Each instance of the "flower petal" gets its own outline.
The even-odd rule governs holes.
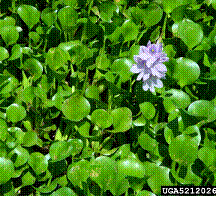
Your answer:
[[[137,79],[135,80],[139,81],[143,78],[144,74],[144,72],[141,72],[137,77]]]
[[[130,70],[130,71],[134,73],[138,73],[142,72],[142,69],[139,69],[137,65],[134,64]]]
[[[138,55],[134,55],[134,57],[133,57],[135,62],[138,63],[139,59],[140,59]]]
[[[163,86],[163,84],[161,80],[159,79],[157,79],[155,86],[155,87],[160,88],[164,87]]]
[[[143,90],[146,91],[149,89],[149,85],[146,83],[144,83],[143,86]]]
[[[152,56],[152,57],[149,58],[146,62],[146,66],[149,68],[156,62],[157,58],[156,58]]]
[[[161,63],[160,63],[156,65],[156,69],[161,72],[167,72],[167,69],[165,65]]]
[[[144,74],[143,77],[143,81],[147,81],[145,80],[149,79],[150,75],[149,72],[148,74]]]
[[[159,77],[160,78],[164,76],[155,68],[157,67],[152,67],[151,70],[153,75]]]

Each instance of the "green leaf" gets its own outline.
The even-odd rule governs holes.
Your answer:
[[[21,18],[26,24],[29,27],[30,31],[33,27],[35,25],[39,22],[40,18],[40,13],[35,7],[28,5],[22,5],[18,8],[17,12]]]
[[[18,167],[24,165],[26,162],[27,164],[28,158],[29,160],[29,155],[28,151],[20,146],[17,147],[9,153],[10,158],[11,157],[15,154],[16,155],[16,159],[14,165],[14,167]]]
[[[69,98],[70,99],[65,100],[62,106],[62,111],[66,118],[72,121],[79,121],[86,117],[90,112],[90,104],[87,99],[82,96],[78,95],[74,95]]]
[[[97,109],[92,113],[91,117],[91,121],[98,126],[103,129],[110,127],[113,123],[113,118],[108,112],[103,109]]]
[[[46,157],[42,154],[38,152],[33,152],[30,156],[29,161],[28,159],[28,163],[32,168],[36,174],[37,175],[38,175],[46,171],[48,167],[48,161]]]
[[[0,28],[0,33],[2,38],[6,44],[7,45],[11,45],[16,43],[19,38],[19,34],[16,27],[14,26],[7,26]]]
[[[36,179],[29,171],[22,177],[22,184],[23,186],[32,185],[35,183]]]
[[[58,18],[60,22],[62,28],[65,30],[69,27],[71,27],[75,26],[78,18],[78,13],[72,8],[68,6],[63,8],[58,12]]]
[[[126,159],[125,159],[118,161],[118,169],[119,173],[124,175],[126,176],[130,176],[134,177],[143,178],[145,175],[145,170],[143,164],[138,159],[134,158],[128,158]]]
[[[34,58],[30,58],[28,59],[24,62],[24,66],[23,68],[32,75],[34,80],[36,80],[41,77],[41,76],[43,72],[43,68],[42,64],[36,59]]]
[[[5,47],[0,47],[0,61],[2,61],[8,58],[9,57],[9,53],[8,53],[7,49],[3,48]]]
[[[10,60],[14,60],[20,58],[22,54],[22,49],[19,44],[17,44],[12,47],[12,52],[10,53],[12,53],[10,58],[8,59]]]
[[[164,186],[169,186],[173,185],[171,181],[170,182],[169,173],[169,169],[165,167],[160,166],[162,167],[158,168],[157,168],[153,175],[147,180],[147,182],[153,193],[157,195],[161,195],[161,187]]]
[[[25,133],[23,140],[23,146],[30,147],[36,145],[37,145],[38,141],[38,137],[36,132],[32,131],[29,131]]]
[[[206,118],[210,121],[214,121],[216,119],[215,112],[216,114],[216,109],[215,105],[211,101],[203,100],[198,100],[194,102],[188,107],[188,110],[189,114],[193,116]]]
[[[94,23],[89,20],[84,24],[84,28],[82,38],[86,39],[90,39],[97,35],[100,29],[100,26]]]
[[[138,140],[139,143],[142,148],[146,150],[152,152],[150,153],[154,153],[157,148],[158,150],[158,142],[154,139],[150,137],[147,133],[143,132],[142,132],[139,137]]]
[[[70,60],[70,56],[68,52],[58,47],[56,48],[50,48],[47,54],[46,55],[46,62],[52,70],[56,71],[58,69],[65,66],[68,60]]]
[[[149,27],[156,25],[161,19],[163,15],[163,9],[158,5],[154,3],[150,3],[152,4],[149,4],[147,8],[141,11],[143,11],[143,21],[146,26]]]
[[[107,22],[111,22],[111,18],[112,18],[114,12],[116,12],[118,8],[117,7],[115,4],[109,1],[105,1],[101,3],[99,7],[100,16],[103,21]]]
[[[198,155],[199,159],[208,167],[213,166],[215,166],[216,162],[216,150],[210,147],[203,147],[199,150]]]
[[[139,26],[138,26],[133,22],[129,20],[125,21],[122,25],[120,31],[121,31],[123,38],[124,36],[124,41],[127,42],[133,40],[135,40],[136,39],[139,32]]]
[[[124,132],[130,129],[132,125],[132,113],[130,109],[126,107],[121,107],[123,108],[118,108],[112,111],[111,114],[113,118],[113,122],[114,130],[110,131],[114,133],[120,132]]]
[[[0,139],[1,141],[5,141],[7,137],[8,133],[7,130],[8,129],[7,124],[3,119],[0,119]]]
[[[6,116],[8,120],[14,123],[18,122],[22,120],[26,117],[26,111],[24,107],[20,105],[13,103],[15,104],[11,104],[6,110]]]
[[[187,93],[186,93],[181,90],[175,89],[171,89],[168,91],[166,91],[166,97],[165,95],[164,100],[170,104],[168,105],[172,105],[176,108],[180,109],[184,109],[189,106],[189,105],[191,102],[191,100]]]
[[[132,66],[133,62],[133,61],[127,58],[119,58],[121,59],[116,59],[113,63],[111,67],[111,71],[120,75],[120,80],[123,82],[125,82],[129,80],[131,75],[132,75],[132,72],[130,70]]]
[[[106,54],[103,53],[97,57],[96,60],[96,64],[97,68],[101,69],[102,70],[107,70],[111,65],[111,63],[109,59],[108,59]]]
[[[94,159],[91,161],[90,170],[91,170],[90,174],[90,178],[99,185],[103,192],[110,188],[110,184],[111,184],[113,179],[114,179],[117,172],[117,168],[116,164],[114,160],[108,157],[102,156],[101,156]]]
[[[146,190],[143,190],[139,192],[138,191],[137,196],[155,196],[155,194],[151,192]]]
[[[69,167],[67,171],[67,176],[68,178],[74,186],[77,186],[83,189],[82,184],[82,182],[86,182],[88,177],[90,176],[90,162],[89,162],[85,160],[81,160],[81,161],[74,163],[72,163]]]
[[[197,157],[198,153],[198,147],[197,142],[196,142],[189,136],[180,135],[175,138],[173,138],[169,146],[169,153],[171,158],[175,161],[181,165],[183,165],[187,166],[193,164],[193,163]]]
[[[199,129],[197,125],[192,125],[194,126],[190,126],[185,129],[183,133],[185,135],[191,136],[193,139],[194,140],[195,140],[199,147],[201,140],[201,134]]]
[[[203,37],[203,31],[200,25],[190,20],[186,19],[184,19],[178,26],[178,35],[187,46],[191,49],[196,46],[202,41]],[[195,33],[192,33],[193,32]]]
[[[153,119],[155,115],[156,110],[155,109],[155,108],[152,103],[148,102],[144,102],[144,103],[139,104],[140,109],[144,117],[148,119],[149,120]]]
[[[52,26],[57,19],[57,10],[53,10],[52,8],[46,8],[42,11],[41,16],[41,18],[44,23],[49,26]]]
[[[15,174],[13,163],[12,161],[3,157],[0,157],[0,184],[3,184],[10,180],[13,176],[14,172]]]
[[[193,0],[173,0],[175,1],[167,0],[162,0],[164,11],[167,13],[171,13],[173,10],[174,9],[180,6],[190,4],[195,1]]]
[[[100,94],[99,88],[96,86],[91,86],[87,88],[85,92],[85,97],[98,100],[100,99],[99,93]]]
[[[200,69],[197,63],[192,60],[191,60],[187,58],[181,57],[176,60],[177,64],[174,65],[174,67],[173,78],[178,81],[178,84],[182,87],[186,86],[184,85],[188,85],[192,84],[199,78],[200,74]]]
[[[176,54],[176,50],[175,52],[173,45],[166,45],[163,50],[164,50],[167,55],[169,58],[173,58]]]
[[[39,42],[41,38],[39,34],[36,32],[29,32],[29,37],[33,42],[35,45]]]
[[[63,187],[59,189],[52,193],[51,196],[77,196],[75,192],[71,189],[68,187]]]

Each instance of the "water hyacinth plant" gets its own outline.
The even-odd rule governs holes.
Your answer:
[[[204,186],[209,188],[207,192],[215,197],[216,173],[216,15],[216,0],[47,0],[0,0],[0,196],[7,196],[161,196],[161,186]],[[204,189],[198,195],[204,195]]]

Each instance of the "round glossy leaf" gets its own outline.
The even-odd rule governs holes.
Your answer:
[[[42,65],[37,59],[33,58],[30,58],[26,60],[24,64],[24,67],[23,68],[33,76],[34,76],[34,80],[36,80],[41,77],[43,71],[43,67]]]
[[[10,60],[14,60],[20,58],[22,54],[22,49],[19,44],[17,44],[13,46],[12,49],[12,53],[10,58],[8,59]]]
[[[96,59],[96,64],[97,68],[98,68],[102,70],[106,70],[111,66],[111,62],[110,61],[107,57],[107,55],[103,53],[104,54],[99,55]]]
[[[30,29],[32,29],[34,25],[36,25],[39,21],[40,17],[40,13],[35,7],[28,5],[22,5],[18,8],[17,12],[21,18],[26,24],[29,28]]]
[[[8,132],[7,131],[7,123],[2,119],[0,119],[0,139],[1,141],[5,141],[7,137]]]
[[[173,185],[171,181],[170,182],[169,173],[169,169],[165,167],[159,167],[161,168],[157,168],[153,175],[147,180],[147,182],[149,186],[153,192],[153,193],[157,195],[161,195],[161,187],[164,186],[169,186]]]
[[[113,3],[109,1],[104,2],[106,1],[102,2],[99,7],[100,16],[103,21],[107,22],[111,22],[111,19],[114,13],[117,9],[117,6]]]
[[[149,27],[156,25],[161,19],[163,15],[163,11],[161,7],[156,4],[151,4],[144,10],[142,10],[144,14],[143,21],[146,26]]]
[[[70,139],[69,138],[68,143],[70,150],[70,154],[73,156],[80,153],[83,148],[83,141],[80,139]]]
[[[195,140],[198,145],[198,147],[201,141],[201,134],[199,129],[197,125],[194,125],[192,126],[187,127],[183,133],[184,135],[188,135],[192,137],[193,139],[194,140]]]
[[[7,45],[11,45],[16,43],[19,38],[19,34],[15,26],[6,26],[2,28],[1,27],[0,32],[1,36],[4,41]]]
[[[169,146],[169,153],[171,158],[175,161],[181,165],[190,165],[194,162],[197,157],[198,151],[198,144],[189,136],[180,135],[175,138],[173,138]]]
[[[128,81],[131,78],[129,77],[133,74],[130,72],[131,66],[132,68],[133,61],[129,59],[125,58],[122,58],[115,60],[112,65],[111,67],[111,71],[120,75],[121,81],[124,82]]]
[[[111,114],[113,118],[113,122],[114,130],[110,131],[115,133],[120,132],[124,132],[130,129],[132,125],[132,113],[130,109],[126,107],[121,107],[123,108],[118,108],[112,111]]]
[[[155,109],[155,108],[152,103],[148,102],[144,102],[144,103],[139,104],[140,109],[144,117],[148,119],[149,120],[153,119],[155,115],[156,110]]]
[[[30,147],[36,145],[38,141],[37,133],[33,131],[29,131],[27,132],[26,132],[23,138],[23,146]]]
[[[30,172],[27,172],[22,178],[22,184],[23,186],[32,185],[35,183],[36,179]]]
[[[180,109],[184,109],[189,106],[189,105],[191,102],[191,100],[187,93],[186,93],[181,90],[175,89],[171,89],[168,91],[166,91],[166,95],[164,99],[168,102],[169,102],[169,105],[174,105],[176,109],[177,108]]]
[[[176,65],[175,63],[174,69],[173,78],[177,80],[179,85],[182,87],[186,86],[184,85],[188,85],[192,84],[199,78],[200,74],[200,69],[197,63],[190,59],[181,57],[182,58],[178,58],[176,62],[178,63]]]
[[[139,192],[138,191],[137,196],[157,196],[151,192],[146,190],[143,190]]]
[[[58,12],[58,18],[63,29],[67,29],[67,27],[70,27],[75,26],[78,18],[78,13],[72,8],[68,6],[63,8]]]
[[[199,159],[208,167],[213,166],[215,166],[216,162],[216,150],[210,147],[203,147],[199,150],[198,155]]]
[[[48,167],[48,161],[46,157],[42,154],[38,152],[35,152],[31,154],[29,159],[28,162],[28,163],[32,168],[36,174],[37,175],[38,175],[46,171]]]
[[[89,166],[90,168],[90,163],[86,160],[81,160],[81,161],[74,163],[71,164],[67,172],[67,176],[68,178],[74,186],[79,186],[77,187],[83,188],[82,186],[82,182],[86,182],[88,177],[90,176],[90,171]]]
[[[186,5],[191,3],[193,1],[191,0],[173,0],[175,1],[167,0],[162,0],[164,11],[167,13],[171,13],[173,10],[174,9],[177,7],[181,6],[182,5]]]
[[[119,170],[120,174],[124,174],[126,176],[130,176],[134,177],[143,178],[145,174],[145,170],[143,165],[138,159],[132,158],[129,158],[125,159],[118,161],[118,172]]]
[[[57,11],[52,9],[53,8],[46,8],[42,11],[41,15],[41,18],[44,23],[49,26],[52,26],[57,19]]]
[[[11,104],[6,110],[6,116],[8,120],[14,123],[15,123],[22,120],[26,117],[26,111],[24,107],[20,105],[16,104]]]
[[[64,66],[65,64],[66,66],[67,61],[70,60],[70,56],[68,52],[58,47],[56,48],[50,48],[47,54],[46,55],[46,62],[52,70],[56,71],[58,69]]]
[[[0,157],[0,184],[4,184],[5,183],[11,179],[14,173],[14,169],[13,162],[10,160],[3,157]]]
[[[6,48],[2,47],[0,47],[0,61],[2,61],[8,58],[9,56],[9,54]]]
[[[100,97],[99,96],[100,92],[98,87],[94,86],[91,86],[87,88],[85,92],[85,96],[88,98],[90,98],[94,99],[99,100]]]
[[[158,149],[158,142],[154,139],[150,137],[147,133],[143,132],[142,132],[139,137],[138,140],[139,143],[142,148],[148,151],[153,152],[154,152],[157,147]]]
[[[90,104],[87,99],[82,96],[79,95],[79,96],[74,95],[69,98],[70,99],[65,100],[62,106],[62,111],[66,118],[72,121],[79,121],[86,117],[90,112]]]
[[[138,26],[133,22],[129,20],[128,20],[126,21],[125,21],[121,27],[121,30],[120,30],[123,37],[124,37],[124,41],[127,42],[133,40],[135,40],[136,39],[139,32],[139,26]]]
[[[191,49],[197,45],[202,41],[203,37],[203,31],[200,25],[190,20],[186,19],[184,19],[178,26],[178,35],[189,48]],[[193,32],[195,33],[192,33]]]
[[[65,141],[58,141],[60,142],[56,142],[51,145],[49,152],[50,156],[53,161],[59,161],[64,159],[68,157],[69,155],[70,157],[70,152],[71,150],[68,143]]]
[[[207,118],[211,121],[215,120],[216,116],[215,115],[216,111],[216,107],[215,106],[211,101],[203,100],[198,100],[194,102],[188,107],[188,112],[192,115],[198,117],[202,117]]]
[[[67,187],[63,187],[59,189],[54,192],[53,192],[51,196],[77,196],[73,190]]]
[[[108,112],[103,109],[98,109],[94,111],[91,116],[91,121],[98,126],[103,129],[107,128],[111,126],[113,122],[113,118]]]
[[[109,187],[112,182],[112,181],[117,173],[116,162],[112,159],[108,157],[102,156],[100,156],[93,160],[92,160],[90,168],[91,172],[90,173],[90,178],[100,186],[103,191],[105,191],[110,188]]]
[[[14,165],[16,167],[18,167],[24,165],[26,162],[27,164],[28,158],[29,160],[29,155],[28,151],[24,148],[23,148],[20,146],[17,147],[12,151],[9,153],[10,158],[11,157],[15,154],[16,155],[16,159]]]

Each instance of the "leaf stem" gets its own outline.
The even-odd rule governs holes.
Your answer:
[[[165,39],[165,35],[167,20],[168,16],[166,13],[166,16],[165,16],[163,25],[162,30],[160,37],[158,41],[161,42],[162,39]]]
[[[86,94],[85,93],[86,88],[88,79],[88,70],[90,69],[86,68],[86,74],[85,79],[82,90],[82,95]]]

